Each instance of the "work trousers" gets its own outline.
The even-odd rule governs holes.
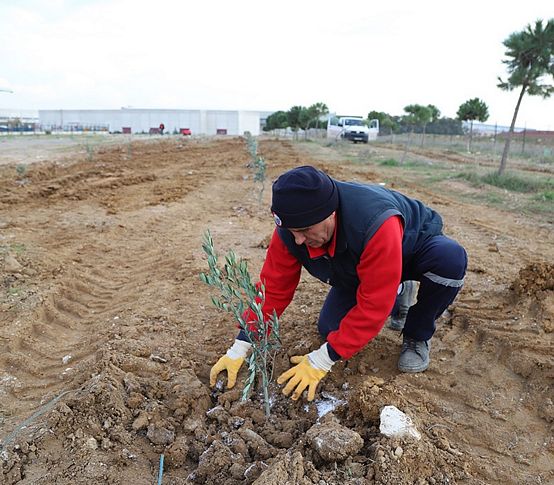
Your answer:
[[[420,282],[417,297],[417,301],[408,311],[403,331],[404,335],[419,341],[428,340],[432,337],[435,331],[435,321],[448,307],[454,300],[463,285],[464,278],[467,267],[467,254],[463,247],[455,241],[443,235],[437,235],[427,240],[418,251],[407,261],[403,262],[402,281],[414,280]],[[319,316],[318,329],[324,340],[330,332],[338,329],[341,321],[344,317],[356,303],[356,294],[357,288],[350,288],[332,287],[325,301]],[[330,357],[338,358],[338,354]]]

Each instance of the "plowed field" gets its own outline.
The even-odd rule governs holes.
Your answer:
[[[170,139],[105,147],[88,156],[65,154],[65,161],[40,161],[17,171],[14,164],[0,166],[0,257],[2,284],[0,296],[0,482],[6,484],[152,484],[157,482],[160,454],[166,459],[162,483],[257,484],[441,484],[452,483],[545,484],[554,482],[554,344],[554,240],[552,220],[486,206],[465,198],[461,182],[426,187],[383,166],[345,160],[332,147],[266,139],[257,146],[269,166],[262,201],[247,162],[250,158],[244,138],[188,140]],[[452,307],[441,318],[433,342],[431,366],[424,374],[406,375],[395,370],[402,338],[387,328],[356,357],[336,365],[320,386],[315,403],[291,402],[272,387],[272,416],[266,420],[258,394],[242,403],[239,388],[229,391],[209,389],[209,369],[232,342],[236,332],[233,320],[210,305],[211,290],[197,276],[208,268],[201,247],[202,234],[209,228],[221,255],[231,249],[247,261],[254,278],[260,270],[273,224],[269,211],[271,181],[283,171],[302,164],[315,164],[337,179],[382,182],[429,204],[443,215],[446,233],[466,247],[470,261],[465,286]],[[310,351],[321,345],[315,324],[327,287],[307,275],[302,279],[293,303],[280,319],[283,348],[276,361],[276,374],[288,367],[288,356]],[[339,424],[360,434],[365,445],[343,461],[325,461],[306,433],[317,423]],[[417,442],[402,442],[379,435],[379,413],[384,405],[394,405],[412,417],[423,438]]]

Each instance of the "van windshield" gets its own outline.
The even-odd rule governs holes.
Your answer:
[[[345,119],[344,121],[344,125],[351,126],[363,126],[364,124],[362,120],[360,119]]]

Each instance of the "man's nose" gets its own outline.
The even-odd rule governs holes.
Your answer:
[[[294,234],[295,242],[298,245],[300,245],[304,243],[306,239],[305,235],[301,234]]]

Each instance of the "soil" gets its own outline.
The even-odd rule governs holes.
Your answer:
[[[552,222],[466,202],[456,186],[443,182],[430,189],[397,174],[391,186],[428,203],[444,216],[446,233],[464,245],[470,258],[466,285],[450,309],[441,317],[433,342],[431,367],[423,374],[405,375],[395,369],[402,337],[387,328],[351,361],[338,363],[321,383],[314,403],[293,402],[281,395],[277,385],[271,388],[272,414],[266,419],[258,392],[248,401],[240,400],[244,367],[235,390],[209,387],[209,369],[232,343],[237,330],[231,318],[210,304],[211,289],[200,282],[198,274],[208,269],[201,245],[203,231],[210,229],[220,255],[231,249],[247,261],[254,278],[261,267],[273,223],[269,212],[270,182],[285,170],[301,164],[315,164],[338,179],[377,182],[390,178],[386,168],[341,160],[330,147],[268,139],[259,141],[258,149],[268,164],[264,192],[253,179],[245,139],[169,139],[107,147],[62,161],[40,161],[18,171],[15,163],[0,166],[0,255],[2,292],[0,298],[0,477],[3,484],[153,484],[160,478],[159,463],[164,454],[163,483],[250,484],[439,484],[454,483],[545,484],[554,482],[553,330],[554,326],[554,240]],[[288,357],[316,349],[321,343],[315,326],[327,287],[308,276],[303,276],[294,301],[280,319],[283,348],[275,360],[276,375],[288,368]],[[410,417],[423,437],[418,441],[384,437],[379,430],[379,413],[385,405],[394,405]]]

